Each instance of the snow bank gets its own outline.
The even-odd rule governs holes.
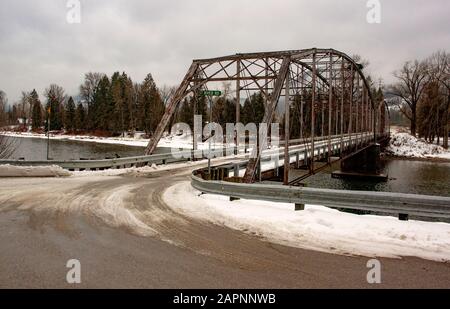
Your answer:
[[[203,220],[262,237],[269,241],[295,247],[347,255],[377,256],[395,258],[403,256],[412,256],[439,261],[450,261],[450,224],[415,221],[401,221],[393,217],[367,215],[363,216],[340,212],[336,210],[321,206],[307,205],[304,211],[294,211],[294,204],[274,203],[261,201],[243,200],[229,202],[227,197],[207,194],[199,196],[200,192],[192,188],[188,182],[182,182],[167,189],[163,196],[164,200],[171,208],[188,216]]]
[[[0,165],[0,177],[57,177],[70,176],[71,173],[58,166],[52,165],[54,166],[22,166],[4,165]]]
[[[413,157],[422,158],[427,157],[446,158],[446,157],[450,158],[450,152],[446,150],[442,147],[434,144],[430,144],[407,133],[402,133],[398,132],[392,134],[390,144],[386,150],[391,154],[396,156],[409,157]]]
[[[64,134],[50,135],[50,139],[55,140],[67,140],[74,141],[91,142],[107,144],[113,144],[140,147],[147,147],[149,140],[142,137],[143,133],[136,133],[134,138],[132,137],[102,137],[82,135],[68,135]],[[192,149],[193,140],[192,135],[188,135],[167,135],[161,138],[158,144],[158,147],[163,147],[179,149]],[[13,137],[36,138],[47,139],[47,135],[31,132],[2,132],[3,135]],[[198,143],[198,149],[208,149],[210,143],[206,142]],[[211,147],[215,147],[214,142]]]
[[[120,169],[111,169],[100,171],[74,171],[70,173],[76,177],[106,176],[118,176],[122,175],[137,176],[144,176],[151,173],[160,171],[164,171],[188,168],[193,167],[197,167],[208,163],[208,159],[202,159],[204,160],[194,161],[195,162],[190,161],[160,165],[152,164],[151,166],[135,167],[126,168]],[[238,159],[243,157],[243,155],[234,155],[224,158],[217,158],[211,160],[212,164],[220,163],[232,159]]]

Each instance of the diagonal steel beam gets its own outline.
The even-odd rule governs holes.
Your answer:
[[[156,148],[159,141],[175,110],[177,106],[181,101],[187,94],[187,88],[190,82],[193,78],[198,68],[198,64],[194,62],[192,64],[182,82],[169,102],[165,112],[155,132],[152,136],[146,148],[145,153],[147,155],[151,155]]]
[[[289,70],[290,64],[290,56],[285,56],[287,57],[283,57],[283,61],[280,68],[278,77],[275,82],[274,90],[268,102],[262,122],[262,123],[266,123],[268,127],[269,127],[273,120],[274,114],[283,86],[284,82]],[[256,170],[261,158],[261,151],[259,151],[259,145],[256,145],[252,150],[251,156],[249,160],[243,180],[245,183],[249,183],[253,182],[255,176]],[[260,141],[259,139],[259,144],[263,144],[267,139],[267,130],[262,135]]]

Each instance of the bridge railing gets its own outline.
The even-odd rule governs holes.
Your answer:
[[[240,198],[244,199],[259,200],[275,202],[292,203],[296,205],[296,209],[303,209],[305,204],[320,205],[329,207],[338,208],[369,211],[384,214],[392,214],[399,215],[399,218],[406,219],[411,215],[428,218],[450,219],[450,197],[384,192],[360,191],[339,190],[262,184],[247,184],[224,181],[210,180],[204,180],[201,176],[201,170],[197,170],[192,173],[191,178],[191,183],[194,188],[204,193],[216,194],[229,196],[231,200]]]
[[[0,160],[0,164],[6,164],[24,166],[43,166],[56,165],[69,170],[94,170],[114,168],[121,168],[146,165],[173,163],[191,160],[191,158],[205,158],[205,154],[209,151],[206,149],[200,149],[195,151],[191,150],[176,151],[163,154],[159,154],[144,156],[138,156],[121,158],[90,160],[36,160],[32,161],[24,160]],[[302,147],[308,146],[308,139],[297,139],[290,141],[291,147],[290,154],[303,153]],[[326,152],[326,143],[328,136],[314,138],[320,143],[316,145],[316,156]],[[217,149],[217,147],[210,151],[216,157],[223,157],[229,149],[233,154],[236,150],[236,147],[227,148],[225,147]],[[339,146],[336,142],[342,135],[335,135],[331,137],[334,139],[332,144],[335,151]],[[249,146],[239,146],[239,151],[245,155],[249,150]],[[283,157],[283,149],[271,150],[266,150],[267,156],[271,154],[271,151],[278,151],[280,156]],[[364,137],[366,141],[371,137],[368,133]],[[345,135],[345,145],[347,145],[348,135]],[[284,145],[284,141],[280,141],[280,146]]]

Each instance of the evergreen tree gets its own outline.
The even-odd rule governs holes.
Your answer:
[[[179,114],[179,120],[177,121],[188,124],[190,127],[192,131],[193,129],[193,111],[192,100],[188,100],[188,98],[185,98],[182,103]]]
[[[217,98],[214,103],[212,107],[212,121],[217,123],[221,125],[222,127],[225,122],[224,116],[225,106],[225,101],[226,101],[225,97],[221,96],[222,97]],[[208,116],[208,120],[209,122],[209,118]]]
[[[74,101],[72,97],[70,97],[67,102],[65,110],[66,110],[65,115],[65,129],[71,131],[75,129],[75,116],[76,114],[75,105]]]
[[[134,90],[133,83],[132,79],[128,77],[125,73],[122,73],[122,79],[121,77],[122,85],[123,108],[124,126],[125,130],[134,130],[133,125],[134,127],[134,116],[135,112],[134,111],[135,107],[134,96]]]
[[[89,112],[93,117],[92,121],[94,125],[93,128],[105,131],[111,130],[113,126],[113,120],[111,119],[111,115],[113,111],[113,107],[111,97],[110,86],[110,82],[108,76],[103,76],[99,83],[94,95],[93,104],[93,110]]]
[[[140,88],[139,103],[139,127],[147,133],[152,133],[156,128],[164,112],[165,107],[155,83],[153,79],[151,74],[148,74],[144,80]]]
[[[123,101],[124,103],[123,92],[122,77],[119,72],[115,72],[111,78],[111,87],[110,87],[112,102],[113,112],[110,118],[113,118],[112,125],[112,130],[116,133],[125,131],[124,114],[124,110]]]
[[[42,105],[39,99],[39,97],[36,91],[37,90],[33,90],[30,95],[30,99],[32,106],[32,130],[34,131],[40,129],[42,126]]]
[[[75,113],[75,129],[77,130],[81,130],[86,129],[86,113],[82,103],[80,103],[82,102],[78,103]]]
[[[245,100],[244,106],[242,110],[242,120],[244,124],[255,123],[259,128],[259,124],[263,119],[265,110],[264,105],[264,99],[262,93],[258,92],[253,94]]]
[[[229,123],[235,123],[236,113],[236,100],[234,100],[226,99],[225,103],[224,112],[224,124]]]

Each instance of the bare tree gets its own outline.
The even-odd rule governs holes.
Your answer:
[[[412,62],[409,61],[405,63],[400,71],[394,72],[394,76],[399,80],[396,84],[390,86],[388,93],[400,97],[405,104],[406,102],[407,109],[403,108],[401,110],[410,121],[410,127],[411,133],[414,137],[416,134],[417,110],[417,105],[421,97],[429,78],[427,62],[420,62],[416,60]]]
[[[443,117],[443,124],[442,128],[439,128],[439,133],[443,132],[443,147],[448,149],[448,137],[450,129],[449,125],[450,103],[450,54],[444,51],[436,51],[428,60],[428,62],[430,79],[435,82],[439,84],[439,94],[443,99],[442,110],[444,114]]]
[[[0,127],[5,125],[6,123],[6,114],[7,98],[6,93],[1,90],[0,91]]]
[[[90,72],[85,74],[85,79],[82,85],[80,85],[80,96],[82,100],[87,106],[87,127],[92,129],[94,121],[92,110],[92,106],[94,101],[94,97],[100,82],[105,75],[106,74],[95,72]]]
[[[27,119],[29,119],[31,114],[30,97],[30,93],[25,91],[22,91],[19,106],[19,117],[22,118],[23,122],[23,125],[26,126]]]
[[[167,104],[174,94],[176,90],[176,88],[175,86],[171,86],[163,85],[159,90],[161,98],[165,106]]]
[[[93,101],[95,92],[98,85],[101,80],[104,76],[106,74],[95,72],[90,72],[85,74],[85,78],[84,82],[80,87],[80,93],[81,97],[85,102],[89,106]]]
[[[171,86],[163,85],[159,90],[160,95],[162,100],[164,104],[164,106],[167,106],[168,103],[175,93],[177,89],[177,87],[175,86]],[[171,128],[176,120],[178,116],[179,110],[179,108],[177,108],[169,123],[169,128]]]

